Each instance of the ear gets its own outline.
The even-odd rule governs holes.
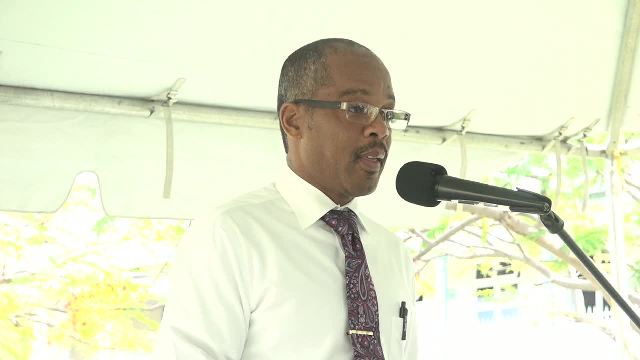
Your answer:
[[[290,103],[285,103],[280,107],[279,117],[280,123],[284,131],[289,138],[301,138],[301,125],[302,117],[301,110],[296,104]]]

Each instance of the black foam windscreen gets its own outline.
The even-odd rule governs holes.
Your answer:
[[[435,207],[441,202],[436,199],[436,193],[437,177],[447,174],[446,169],[440,165],[417,161],[413,161],[405,164],[400,168],[396,177],[396,189],[399,195],[405,200],[414,204],[429,207]]]

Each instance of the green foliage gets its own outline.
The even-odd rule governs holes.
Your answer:
[[[6,291],[10,288],[6,285],[0,285],[0,334],[2,334],[0,342],[0,359],[29,359],[31,352],[31,343],[34,339],[33,328],[20,318],[20,315],[24,313],[23,299],[19,296]]]
[[[518,243],[526,252],[530,256],[537,258],[541,257],[544,249],[536,242],[542,237],[548,234],[545,230],[537,230],[525,236],[519,235],[516,236]]]
[[[67,200],[58,212],[53,214],[0,212],[0,287],[0,359],[29,359],[36,336],[45,336],[44,341],[52,346],[72,349],[75,358],[94,358],[101,350],[150,351],[153,333],[159,326],[158,307],[165,295],[155,290],[157,282],[167,280],[163,271],[168,260],[167,255],[182,237],[189,223],[183,220],[117,218],[104,214],[95,180],[74,186]],[[70,221],[80,211],[82,221]]]
[[[633,264],[629,265],[629,267],[631,271],[631,287],[637,291],[640,291],[640,259]]]
[[[500,288],[501,294],[500,298],[501,302],[508,302],[512,300],[516,297],[517,293],[517,289],[518,290],[516,285],[505,285]]]
[[[554,260],[546,261],[545,264],[549,269],[555,273],[565,273],[567,272],[569,268],[568,264],[564,261],[562,260],[556,259]]]
[[[486,300],[494,299],[495,295],[495,292],[493,288],[488,288],[484,289],[480,289],[476,290],[476,296],[485,300]]]
[[[434,294],[436,290],[434,278],[433,274],[426,274],[426,271],[422,271],[424,272],[419,275],[421,276],[416,277],[416,291],[417,295],[430,296]]]
[[[512,260],[511,263],[511,270],[515,273],[521,273],[522,271],[529,270],[529,269],[528,265],[520,261],[516,260]]]
[[[477,269],[480,273],[482,276],[487,277],[493,276],[495,272],[493,270],[493,264],[488,262],[478,263]]]
[[[587,228],[581,228],[574,236],[574,240],[585,253],[590,256],[593,256],[601,252],[606,249],[606,242],[608,235],[608,231],[607,227],[603,226]]]
[[[133,281],[129,278],[115,272],[96,272],[76,276],[72,275],[67,276],[67,287],[76,290],[68,293],[65,300],[65,309],[70,316],[55,327],[49,334],[49,339],[58,342],[67,342],[70,347],[75,339],[81,339],[84,344],[92,345],[84,351],[98,351],[104,348],[115,348],[123,350],[150,350],[150,343],[144,334],[134,328],[134,322],[148,324],[148,330],[157,329],[157,320],[150,318],[148,313],[144,312],[144,301],[154,298],[147,287]]]
[[[548,231],[545,229],[540,229],[525,235],[527,236],[521,236],[520,238],[530,241],[536,241],[542,237],[548,234]]]
[[[110,229],[112,225],[114,220],[111,216],[105,215],[96,222],[93,228],[93,230],[96,234],[101,235],[105,233]]]
[[[490,182],[498,186],[510,188],[521,187],[544,194],[554,200],[553,209],[565,221],[565,227],[585,253],[599,261],[606,253],[609,231],[609,211],[607,174],[610,168],[607,160],[592,158],[584,159],[579,156],[565,156],[561,157],[562,175],[561,189],[557,188],[557,166],[555,154],[551,151],[546,154],[531,154],[495,176]],[[537,270],[542,267],[551,272],[553,278],[575,276],[566,261],[573,254],[555,235],[548,234],[537,218],[517,216],[520,226],[517,231],[513,227],[506,235],[503,226],[495,226],[497,222],[485,218],[469,227],[477,237],[461,232],[455,235],[456,244],[443,243],[437,253],[471,258],[477,269],[484,276],[492,276],[491,265],[497,256],[503,256],[505,251],[511,254],[505,261],[511,263],[515,272],[526,273],[527,281],[540,281],[546,272]],[[624,230],[627,247],[625,255],[630,262],[631,287],[640,292],[640,202],[630,196],[621,199],[619,212],[624,213]],[[627,179],[637,179],[640,172],[640,161],[628,158],[621,158],[615,164],[616,170],[627,172]],[[516,288],[507,288],[497,294],[492,290],[481,290],[477,295],[497,301]],[[432,239],[448,229],[442,226],[425,233]],[[440,224],[453,223],[461,214],[456,211]],[[464,274],[469,287],[472,282],[475,269]],[[627,190],[633,190],[636,199],[640,197],[640,191],[629,185]],[[503,239],[513,237],[516,241],[509,246]],[[452,269],[447,273],[451,276],[460,272]],[[482,258],[487,253],[491,254],[491,258]],[[604,272],[608,271],[607,266],[601,266]],[[527,260],[522,263],[515,258]],[[535,262],[536,267],[531,267],[531,262]]]
[[[489,220],[485,218],[484,217],[481,221],[481,239],[484,245],[488,243],[489,230]]]
[[[46,244],[55,240],[53,237],[42,233],[40,233],[29,237],[25,240],[28,245],[35,246]]]
[[[436,239],[442,234],[446,231],[449,225],[450,217],[446,217],[442,219],[438,225],[432,228],[426,230],[422,232],[423,236],[427,237],[426,238],[435,240]]]

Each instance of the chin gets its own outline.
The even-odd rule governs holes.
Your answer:
[[[362,187],[360,188],[357,196],[364,196],[372,194],[376,189],[378,184],[378,179],[377,179],[373,182],[371,182],[366,184]]]
[[[350,183],[347,187],[352,191],[348,191],[355,197],[365,196],[372,194],[376,189],[379,182],[380,175],[381,171],[371,172],[364,172],[364,173],[360,171],[359,173],[351,174],[349,177]]]

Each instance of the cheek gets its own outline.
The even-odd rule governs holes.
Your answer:
[[[347,151],[349,144],[348,140],[344,135],[344,133],[336,131],[329,131],[323,134],[323,139],[322,144],[319,144],[319,146],[324,152],[326,157],[330,158],[332,160],[343,161],[347,155]]]
[[[328,170],[336,167],[336,165],[342,161],[343,156],[339,147],[339,143],[335,142],[333,138],[323,138],[318,137],[318,138],[308,142],[306,151],[308,159],[316,166],[318,171],[324,171],[324,169]]]
[[[353,163],[354,157],[354,152],[360,140],[358,136],[362,128],[344,126],[352,124],[345,124],[333,119],[326,119],[325,127],[316,122],[314,127],[315,135],[313,141],[314,148],[310,150],[315,152],[318,159],[322,158],[327,168],[338,168],[344,171]]]
[[[353,145],[354,141],[343,136],[341,137],[336,137],[333,145],[334,153],[336,160],[343,164],[352,164],[354,159],[354,152],[355,146]]]

